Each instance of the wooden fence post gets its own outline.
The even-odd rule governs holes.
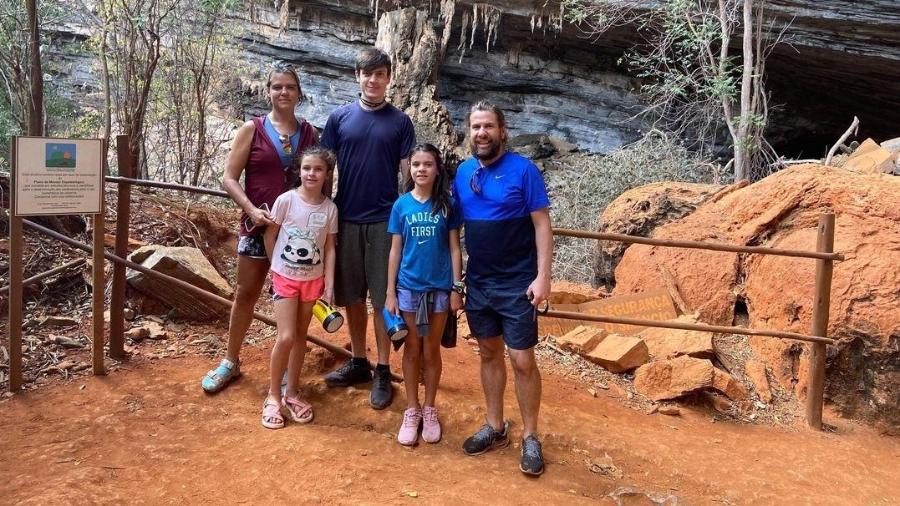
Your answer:
[[[810,351],[810,362],[806,406],[806,415],[809,426],[817,430],[821,430],[824,399],[826,345],[822,343],[812,343]],[[826,337],[829,318],[831,287],[833,270],[833,260],[827,259],[818,259],[816,265],[815,289],[811,335]],[[834,237],[835,215],[830,213],[820,215],[817,238],[817,251],[831,253],[834,247]]]
[[[22,290],[23,270],[22,264],[24,239],[22,218],[15,215],[15,196],[17,152],[17,137],[13,136],[11,140],[11,161],[13,169],[10,176],[9,237],[9,270],[10,292],[8,311],[9,376],[8,385],[9,391],[14,392],[18,391],[23,383],[22,346],[23,302]]]
[[[93,215],[93,241],[92,264],[92,325],[93,329],[92,344],[92,370],[94,375],[106,375],[104,359],[104,326],[105,278],[104,240],[105,233],[104,218],[105,202],[103,196],[103,183],[101,178],[101,190],[100,213]]]
[[[126,281],[126,266],[114,262],[110,309],[110,330],[109,353],[111,357],[120,360],[126,358],[124,347],[124,312]],[[118,185],[116,213],[115,256],[122,258],[126,258],[128,254],[127,248],[129,235],[131,184],[119,182]],[[119,175],[128,178],[134,178],[134,164],[129,149],[129,135],[118,135],[116,143]]]

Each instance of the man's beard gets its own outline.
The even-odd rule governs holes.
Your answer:
[[[492,141],[489,148],[485,153],[481,154],[479,153],[478,148],[474,142],[475,141],[471,142],[470,147],[473,154],[477,159],[484,160],[489,160],[495,158],[501,151],[502,147],[502,143],[498,140],[495,141]]]

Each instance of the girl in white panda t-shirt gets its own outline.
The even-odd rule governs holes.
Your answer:
[[[333,293],[335,258],[335,238],[338,231],[338,214],[336,206],[323,192],[323,185],[331,178],[335,165],[335,156],[330,150],[316,146],[308,149],[299,157],[299,178],[297,187],[286,192],[278,197],[270,213],[275,224],[268,227],[264,237],[266,250],[271,262],[272,282],[277,329],[277,338],[271,354],[269,391],[263,405],[261,422],[264,427],[272,429],[282,428],[285,422],[282,411],[294,422],[302,424],[311,422],[314,417],[313,407],[299,396],[299,377],[306,350],[306,337],[314,305],[319,297],[331,304]],[[282,396],[281,385],[285,370],[288,370],[287,385]]]

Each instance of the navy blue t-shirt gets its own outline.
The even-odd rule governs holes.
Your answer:
[[[433,201],[420,202],[409,192],[400,196],[393,206],[387,229],[389,233],[401,235],[403,242],[402,256],[398,275],[397,286],[409,290],[420,291],[441,290],[448,291],[453,287],[452,266],[449,245],[449,231],[460,227],[459,213],[451,211],[449,217],[432,211]]]
[[[528,159],[516,153],[507,152],[489,166],[480,168],[480,162],[473,157],[459,165],[453,184],[453,193],[460,209],[465,230],[465,245],[468,256],[466,275],[467,283],[483,286],[526,286],[537,276],[537,252],[534,227],[529,213],[549,207],[550,203],[542,176],[538,168]],[[480,193],[476,193],[472,187],[473,180]]]
[[[373,223],[387,220],[394,202],[398,196],[398,174],[400,161],[409,155],[416,141],[413,123],[404,112],[389,104],[375,111],[363,109],[357,101],[336,109],[330,114],[320,140],[321,144],[337,153],[338,169],[338,189],[334,201],[338,208],[340,220],[358,223]]]

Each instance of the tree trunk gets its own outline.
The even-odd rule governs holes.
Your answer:
[[[108,45],[107,42],[107,36],[109,29],[109,21],[110,12],[107,8],[105,2],[102,0],[98,2],[102,24],[102,29],[100,37],[100,46],[99,54],[102,70],[101,78],[102,82],[104,98],[103,123],[103,129],[102,136],[108,141],[104,143],[103,161],[108,159],[108,151],[111,139],[111,113],[112,107],[111,98],[109,66],[107,56]]]
[[[30,100],[28,106],[28,126],[27,133],[31,136],[43,136],[45,132],[44,128],[43,93],[43,81],[41,65],[39,29],[38,25],[36,0],[26,0],[26,6],[29,30],[29,70]]]
[[[746,179],[748,174],[749,152],[751,144],[748,135],[752,115],[751,105],[753,88],[752,84],[754,67],[754,44],[752,14],[752,0],[743,0],[743,66],[741,92],[740,117],[737,130],[738,134],[734,147],[735,157],[735,181]]]

